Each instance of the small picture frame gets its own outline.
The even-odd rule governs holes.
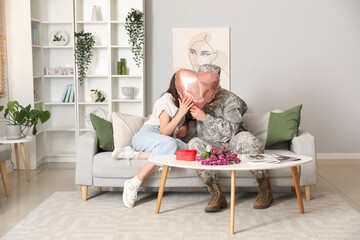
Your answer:
[[[51,45],[56,46],[65,46],[67,43],[69,39],[69,38],[68,34],[64,31],[56,30],[51,33],[49,37],[49,42],[50,40]]]

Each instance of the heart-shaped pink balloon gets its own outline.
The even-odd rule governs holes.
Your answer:
[[[186,69],[181,69],[176,73],[175,78],[175,82],[177,90],[181,99],[183,99],[187,96],[191,96],[194,100],[194,104],[198,106],[201,110],[207,103],[211,102],[218,90],[220,85],[220,79],[218,74],[214,72],[205,72],[197,73],[192,70]]]

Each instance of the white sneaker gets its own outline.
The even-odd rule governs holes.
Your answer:
[[[134,150],[131,146],[125,146],[127,147],[124,147],[120,150],[114,150],[112,154],[112,157],[117,158],[122,158],[130,160],[131,159],[136,159],[138,157],[139,153]]]
[[[132,183],[131,179],[125,181],[124,186],[122,198],[124,205],[128,208],[133,208],[134,206],[135,201],[137,198],[137,192],[139,191],[139,187],[134,186]]]

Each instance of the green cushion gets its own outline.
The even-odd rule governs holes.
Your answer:
[[[95,129],[98,140],[99,146],[102,150],[107,151],[112,151],[114,150],[113,129],[112,123],[91,113],[90,114],[90,118],[94,129]]]
[[[270,112],[270,114],[268,126],[268,130],[266,144],[265,149],[277,143],[286,141],[290,140],[298,135],[298,130],[300,123],[300,117],[301,113],[302,105],[299,105],[295,107],[287,110],[283,112],[279,113]]]

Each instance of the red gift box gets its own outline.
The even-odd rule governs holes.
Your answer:
[[[181,150],[177,150],[176,153],[176,160],[191,161],[195,161],[197,150],[193,149],[187,150],[189,149],[185,149]]]

